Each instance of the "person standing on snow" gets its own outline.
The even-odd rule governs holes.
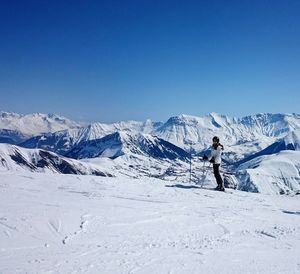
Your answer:
[[[220,174],[219,168],[221,163],[221,158],[222,150],[224,149],[223,145],[220,144],[220,140],[219,139],[217,136],[214,136],[212,140],[213,142],[211,149],[211,153],[209,157],[205,155],[203,156],[203,160],[209,160],[212,164],[213,162],[213,169],[215,178],[218,185],[216,188],[216,190],[225,191],[224,184],[223,180]]]

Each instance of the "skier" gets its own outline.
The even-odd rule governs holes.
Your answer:
[[[212,140],[213,142],[211,149],[211,153],[209,157],[205,155],[203,156],[203,160],[209,160],[212,164],[213,162],[213,169],[215,178],[218,185],[215,189],[217,190],[224,191],[225,191],[224,184],[223,180],[220,174],[219,169],[221,162],[221,158],[222,150],[225,148],[220,143],[219,137],[215,136],[214,136]]]

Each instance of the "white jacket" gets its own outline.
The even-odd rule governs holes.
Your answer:
[[[209,158],[208,156],[208,160],[212,160],[210,159],[214,158],[214,163],[217,164],[221,164],[222,158],[221,160],[221,156],[223,148],[223,147],[219,145],[217,148],[218,149],[214,149],[213,145],[211,148],[211,152]]]

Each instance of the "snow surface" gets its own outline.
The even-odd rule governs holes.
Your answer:
[[[25,273],[161,273],[228,273],[232,274],[239,273],[300,273],[300,196],[278,196],[232,191],[232,194],[203,189],[179,182],[169,182],[148,178],[139,179],[109,178],[90,176],[47,174],[1,171],[0,176],[0,273],[6,274]]]
[[[257,157],[239,166],[238,171],[239,169],[238,177],[240,182],[239,189],[258,192],[268,194],[287,194],[300,191],[300,152],[296,151],[286,150],[287,151],[282,151],[276,154],[268,155]]]

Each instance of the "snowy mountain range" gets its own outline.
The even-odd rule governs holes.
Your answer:
[[[170,118],[167,122],[155,131],[155,134],[162,138],[183,148],[188,149],[191,145],[195,151],[199,152],[206,149],[210,146],[212,137],[216,135],[220,137],[221,143],[225,144],[225,150],[229,151],[226,156],[227,160],[235,161],[253,153],[257,152],[271,144],[276,140],[283,137],[288,133],[294,130],[300,129],[300,115],[296,114],[260,114],[239,118],[232,118],[215,113],[211,113],[209,116],[199,117],[183,115]]]
[[[37,172],[50,173],[73,174],[86,175],[109,176],[113,176],[107,172],[102,171],[100,167],[94,165],[63,157],[52,152],[47,151],[38,149],[27,149],[23,148],[13,145],[4,144],[0,144],[0,170],[11,171],[26,171]]]
[[[58,153],[63,153],[67,151],[75,145],[83,141],[98,139],[117,131],[122,131],[134,133],[147,133],[158,137],[186,150],[192,148],[195,153],[200,153],[210,147],[212,135],[220,136],[221,141],[226,147],[224,156],[229,162],[233,162],[255,153],[267,147],[290,132],[294,130],[300,129],[300,115],[296,114],[259,114],[242,118],[232,118],[212,113],[210,115],[202,117],[183,115],[170,118],[166,123],[156,123],[149,120],[145,122],[138,122],[132,121],[110,124],[94,123],[87,126],[75,129],[69,129],[59,132],[49,133],[34,137],[20,145],[29,148],[38,148],[49,149]]]
[[[60,154],[64,154],[66,153],[75,146],[81,143],[93,140],[99,139],[105,136],[119,131],[136,134],[137,133],[143,133],[147,134],[153,132],[154,129],[159,127],[162,123],[154,123],[149,120],[145,122],[140,122],[132,121],[109,124],[97,123],[93,123],[85,127],[76,128],[59,131],[52,133],[47,133],[30,138],[23,142],[18,145],[28,148],[41,148],[55,152]]]
[[[87,158],[104,157],[114,159],[120,156],[131,153],[138,155],[142,155],[154,158],[176,160],[174,159],[189,160],[189,154],[184,150],[160,138],[147,134],[132,134],[119,131],[108,135],[100,139],[89,140],[80,143],[68,152],[65,156],[77,159]]]
[[[35,114],[29,115],[1,112],[0,119],[0,142],[15,144],[27,148],[34,149],[38,148],[71,158],[79,159],[83,162],[103,167],[112,174],[124,174],[131,177],[152,176],[171,180],[181,177],[183,181],[188,181],[187,171],[189,170],[189,152],[191,148],[193,153],[200,156],[210,148],[211,138],[216,135],[220,137],[225,149],[223,157],[228,166],[222,167],[234,174],[229,179],[233,182],[239,181],[238,185],[234,183],[240,189],[252,191],[264,191],[256,182],[257,178],[252,180],[248,170],[257,169],[257,164],[249,164],[259,160],[259,164],[271,174],[273,170],[263,163],[270,160],[264,155],[270,155],[275,166],[282,162],[282,157],[287,157],[286,161],[290,161],[289,154],[283,154],[280,158],[273,156],[283,150],[299,150],[300,144],[300,114],[260,114],[239,118],[232,118],[214,113],[202,117],[183,115],[172,117],[165,122],[153,122],[149,120],[142,122],[134,121],[120,122],[111,124],[93,123],[87,126],[81,125],[66,118],[55,115]],[[194,156],[192,178],[197,179],[197,173],[201,172],[202,162]],[[279,193],[288,192],[279,182],[276,189],[271,192]],[[288,184],[293,190],[297,189],[296,184]],[[288,174],[283,173],[285,180],[290,180]],[[299,155],[295,152],[295,167]],[[294,174],[295,182],[299,176]]]
[[[119,131],[99,139],[92,140],[81,142],[65,155],[72,158],[79,159],[110,169],[112,174],[127,174],[125,176],[137,178],[143,176],[161,178],[170,180],[179,177],[183,178],[187,181],[186,171],[188,168],[190,155],[184,150],[160,138],[147,134],[138,133],[136,134]]]
[[[44,133],[52,133],[61,130],[81,127],[81,124],[70,120],[64,117],[54,114],[45,114],[37,113],[22,115],[16,113],[6,112],[0,111],[0,129],[11,130],[9,131],[15,132],[20,135],[27,136],[21,139],[25,140],[30,137],[38,135]],[[0,137],[2,137],[2,133],[0,133]]]

